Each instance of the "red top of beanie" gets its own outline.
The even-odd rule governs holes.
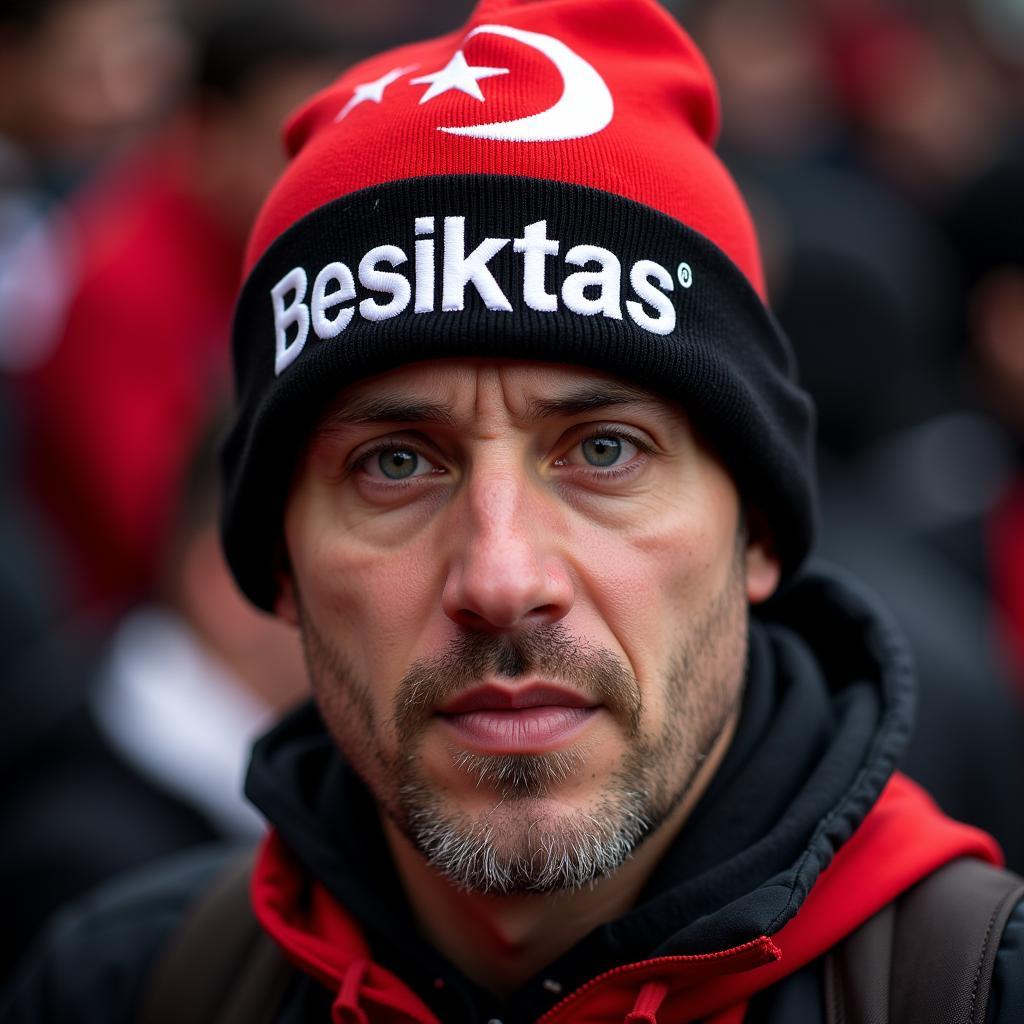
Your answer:
[[[246,266],[250,270],[273,240],[308,213],[341,196],[387,181],[448,174],[489,173],[564,181],[615,193],[662,211],[704,235],[727,254],[764,298],[764,281],[755,233],[747,209],[732,179],[712,151],[720,117],[712,74],[693,42],[655,0],[482,0],[463,29],[444,37],[395,49],[360,63],[303,106],[287,126],[286,141],[292,161],[265,204],[250,238]]]

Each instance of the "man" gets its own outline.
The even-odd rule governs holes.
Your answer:
[[[955,858],[998,859],[987,836],[942,818],[926,796],[891,770],[908,733],[910,681],[903,650],[886,621],[854,587],[801,567],[812,537],[811,407],[794,382],[788,349],[765,309],[757,246],[742,201],[708,146],[717,122],[710,74],[680,29],[650,1],[483,3],[463,32],[367,61],[310,102],[288,129],[293,161],[257,221],[235,327],[240,414],[224,451],[226,556],[247,595],[300,628],[317,704],[286,720],[256,746],[247,791],[276,828],[257,856],[251,888],[256,918],[292,964],[285,988],[255,1008],[277,1021],[807,1021],[844,1005],[827,954],[899,896]],[[189,904],[217,872],[206,859],[78,909],[24,978],[5,1019],[132,1020]],[[1006,935],[998,956],[990,940],[962,993],[974,1012],[1009,1021],[1023,998],[1012,954],[1024,923],[1011,882],[986,931]],[[206,955],[162,990],[166,1007],[183,988],[214,988]],[[228,974],[217,999],[252,986],[252,964]],[[902,963],[893,966],[894,990],[919,973]],[[888,959],[868,979],[888,989]],[[910,929],[927,955],[931,933]]]

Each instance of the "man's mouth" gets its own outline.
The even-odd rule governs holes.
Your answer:
[[[446,729],[450,730],[463,748],[486,754],[543,754],[566,746],[600,710],[600,706],[581,692],[549,684],[531,684],[508,687],[490,684],[465,691],[438,709],[437,715]]]

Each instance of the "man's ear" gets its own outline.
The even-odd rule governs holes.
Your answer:
[[[276,586],[276,595],[274,605],[275,614],[283,620],[295,627],[299,626],[299,613],[297,595],[292,571],[288,554],[282,539],[278,542],[273,561],[274,566],[273,575]]]
[[[781,561],[776,550],[771,530],[762,512],[756,508],[748,508],[746,512],[747,542],[745,554],[745,574],[747,599],[752,604],[762,603],[771,597],[778,586],[781,576]]]

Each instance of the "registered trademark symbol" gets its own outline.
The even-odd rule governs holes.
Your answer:
[[[693,274],[690,265],[685,262],[679,264],[677,272],[677,276],[680,283],[683,288],[690,288],[693,282]]]

